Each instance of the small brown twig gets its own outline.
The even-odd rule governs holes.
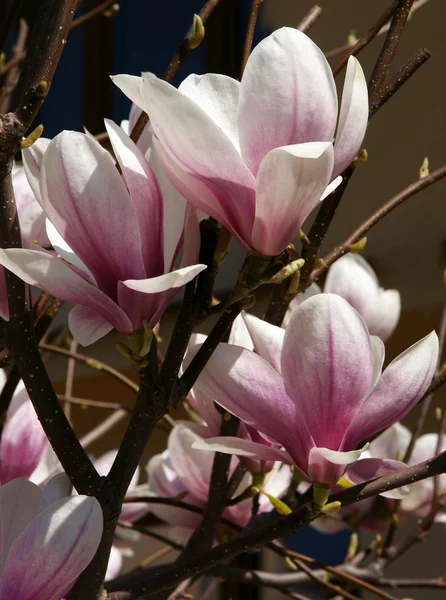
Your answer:
[[[322,259],[322,265],[313,271],[307,282],[306,289],[314,282],[339,258],[348,252],[353,244],[357,242],[365,236],[369,230],[401,204],[414,195],[423,190],[429,187],[446,176],[446,166],[443,166],[424,178],[418,180],[411,184],[388,201],[377,210],[356,229],[350,235],[342,244],[334,248],[327,256]]]
[[[322,8],[316,4],[310,9],[306,15],[300,22],[297,26],[297,29],[304,33],[307,33],[321,16],[323,12]]]
[[[193,31],[191,26],[184,38],[175,54],[174,54],[162,77],[165,81],[170,82],[172,81],[182,62],[192,49],[190,46],[190,41]],[[142,111],[130,134],[131,139],[136,143],[141,135],[149,119],[148,115]],[[216,7],[220,0],[207,0],[201,10],[199,16],[203,25],[205,25],[208,19]]]
[[[2,89],[0,97],[0,115],[8,111],[11,95],[15,89],[18,82],[20,72],[18,68],[11,68],[7,74]],[[27,22],[22,18],[19,23],[18,35],[15,43],[13,47],[13,58],[16,58],[24,53],[29,29]],[[17,63],[17,67],[21,63]]]
[[[73,394],[74,377],[75,373],[76,362],[74,358],[70,356],[67,362],[67,369],[65,381],[65,392],[64,394],[66,398],[72,398]],[[64,405],[65,414],[69,420],[71,417],[71,404],[68,400]],[[76,339],[72,339],[70,345],[70,353],[76,353],[78,346]]]
[[[91,20],[95,17],[101,15],[114,5],[116,2],[116,0],[105,0],[97,6],[90,10],[84,13],[84,14],[73,20],[70,30],[73,30]]]
[[[262,4],[263,0],[252,0],[251,5],[245,37],[243,48],[240,71],[240,78],[241,78],[245,69],[252,47],[255,30],[261,4]]]
[[[372,104],[380,93],[392,63],[400,42],[414,0],[398,0],[396,8],[394,11],[390,27],[380,53],[376,62],[369,81],[369,94]]]

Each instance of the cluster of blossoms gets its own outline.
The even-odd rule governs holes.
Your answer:
[[[128,335],[156,326],[176,293],[207,267],[199,262],[200,243],[199,222],[211,216],[227,229],[245,250],[267,257],[279,256],[293,240],[309,213],[335,188],[361,148],[368,117],[367,85],[357,59],[349,59],[339,113],[332,71],[318,47],[298,30],[283,28],[265,39],[251,53],[241,82],[216,74],[188,77],[178,89],[151,75],[113,77],[115,83],[134,103],[132,121],[140,108],[149,114],[150,124],[136,145],[123,128],[108,120],[106,126],[113,155],[87,134],[65,131],[50,141],[41,139],[23,153],[24,167],[16,170],[13,178],[25,248],[0,250],[0,264],[31,284],[60,299],[76,305],[69,314],[69,328],[77,342],[90,345],[114,329]],[[383,370],[385,341],[397,326],[400,310],[399,293],[381,288],[371,267],[358,255],[346,255],[330,269],[323,292],[315,284],[292,302],[281,328],[243,312],[234,322],[228,342],[219,344],[187,397],[194,420],[177,423],[169,435],[167,451],[152,458],[147,466],[148,482],[139,487],[137,472],[128,493],[184,500],[201,509],[208,501],[214,451],[232,454],[230,474],[240,465],[245,471],[234,492],[223,518],[244,527],[252,517],[252,494],[260,492],[257,512],[271,511],[290,488],[293,468],[302,480],[328,490],[343,482],[358,483],[400,469],[408,434],[398,423],[422,397],[431,382],[438,360],[438,338],[432,332],[400,355]],[[9,409],[0,444],[0,495],[2,522],[12,525],[2,531],[4,556],[0,596],[28,599],[58,600],[69,590],[98,547],[102,529],[101,509],[95,499],[72,495],[23,387],[19,387]],[[200,522],[200,515],[181,506],[136,503],[124,505],[119,522],[131,524],[150,511],[170,525],[179,539],[187,539]],[[389,503],[405,494],[403,511],[424,516],[433,498],[432,482],[385,494]],[[241,420],[236,437],[219,437],[221,414],[218,405]],[[418,439],[411,461],[418,462],[434,455],[437,435]],[[120,572],[125,534],[123,528],[110,559],[109,578]],[[182,365],[186,369],[206,338],[194,335]],[[97,472],[106,475],[116,454],[111,452],[95,461]],[[17,572],[17,554],[32,555],[25,577]],[[344,510],[335,519],[335,528],[352,519],[352,513]],[[374,510],[370,503],[359,507],[364,523]],[[315,522],[333,531],[333,523],[326,517]],[[0,313],[7,320],[8,310],[3,293]],[[42,566],[40,546],[46,549]]]

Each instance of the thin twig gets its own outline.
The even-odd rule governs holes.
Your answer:
[[[307,287],[317,280],[336,260],[348,252],[353,244],[357,242],[365,236],[369,230],[396,208],[405,201],[414,195],[440,180],[446,176],[446,166],[443,166],[424,178],[418,180],[410,185],[393,197],[376,211],[367,219],[354,231],[350,235],[342,244],[334,248],[327,256],[322,259],[322,265],[313,271],[307,282]]]
[[[86,12],[82,15],[74,20],[72,24],[70,29],[73,30],[91,20],[95,17],[101,15],[114,5],[116,2],[116,0],[104,0],[103,2],[94,8]]]
[[[68,398],[72,398],[73,394],[74,377],[75,373],[76,361],[71,355],[67,363],[67,370],[65,382],[65,391],[64,395]],[[65,414],[70,421],[71,415],[71,403],[67,401],[64,405]],[[76,353],[78,346],[76,339],[72,339],[70,346],[70,353]]]
[[[245,69],[252,48],[255,30],[261,4],[262,4],[263,0],[252,0],[245,37],[243,48],[240,71],[240,78],[241,78]]]
[[[0,113],[4,113],[8,111],[11,95],[15,89],[19,78],[19,68],[13,68],[7,73],[4,84],[1,91],[0,100]],[[13,48],[13,59],[19,56],[24,52],[28,35],[29,28],[27,22],[22,18],[19,23],[19,28],[17,38]]]
[[[297,29],[306,34],[313,26],[323,13],[323,9],[316,4],[309,11],[306,15],[300,22],[297,26]]]

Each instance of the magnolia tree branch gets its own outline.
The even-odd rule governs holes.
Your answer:
[[[251,53],[255,30],[256,25],[261,5],[264,0],[251,0],[251,5],[246,32],[243,48],[243,50],[240,71],[240,79],[243,74],[250,54]]]
[[[303,33],[307,33],[321,16],[323,12],[322,8],[316,4],[309,11],[306,15],[297,26],[297,29],[303,32]]]
[[[141,570],[135,576],[139,581],[133,586],[127,586],[126,590],[116,597],[116,600],[131,600],[135,598],[149,598],[151,594],[163,590],[172,588],[185,579],[197,575],[210,569],[222,562],[247,551],[252,547],[265,545],[275,539],[282,537],[298,530],[319,516],[320,512],[314,510],[310,503],[286,516],[279,516],[273,519],[259,519],[258,527],[241,533],[238,537],[226,543],[216,547],[207,553],[191,560],[183,565],[177,566],[173,565],[165,570],[158,576],[147,577],[144,582]],[[331,502],[339,501],[343,507],[396,488],[446,472],[446,451],[432,459],[425,462],[353,487],[331,495],[327,501]],[[109,591],[117,591],[113,587],[109,586]]]
[[[30,53],[23,70],[18,89],[19,105],[15,112],[0,116],[0,244],[2,248],[21,247],[21,237],[11,178],[12,163],[21,141],[34,119],[46,95],[56,68],[76,6],[76,0],[46,0],[41,2],[38,16],[39,26],[34,29],[29,41]],[[28,289],[22,281],[10,272],[6,272],[6,279],[10,316],[8,327],[8,342],[17,367],[24,382],[46,434],[66,472],[79,492],[102,496],[102,482],[64,415],[43,364],[35,337],[33,318]],[[102,497],[104,510],[108,506]]]
[[[396,9],[393,14],[391,24],[379,56],[371,75],[369,83],[369,91],[372,103],[380,92],[385,81],[390,68],[399,45],[403,31],[407,22],[408,17],[413,4],[415,0],[398,0]]]
[[[351,246],[360,240],[380,221],[401,204],[419,192],[429,187],[446,176],[446,166],[443,166],[424,178],[419,179],[394,196],[377,210],[356,229],[350,235],[342,244],[334,248],[327,256],[323,258],[321,266],[314,270],[309,278],[305,289],[314,282],[318,280],[325,271],[339,258],[350,251]]]

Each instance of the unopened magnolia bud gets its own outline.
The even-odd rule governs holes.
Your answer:
[[[105,17],[109,18],[112,17],[119,12],[120,8],[119,2],[112,5],[112,6],[102,13]]]
[[[34,144],[40,137],[43,132],[44,126],[41,124],[35,128],[28,136],[21,141],[20,145],[22,149],[24,149],[28,148]]]
[[[356,44],[358,40],[357,34],[356,30],[352,29],[349,33],[347,39],[347,41],[348,45],[352,46]]]
[[[298,259],[293,261],[284,267],[277,273],[270,278],[269,283],[273,283],[276,284],[280,283],[285,279],[289,277],[301,269],[305,263],[305,259]]]
[[[231,235],[229,231],[225,227],[221,227],[219,231],[219,235],[217,244],[216,249],[214,253],[213,259],[217,265],[221,264],[225,258],[228,252],[228,247],[231,239]]]
[[[430,172],[429,169],[429,161],[428,157],[426,157],[424,158],[419,171],[419,175],[420,179],[424,178],[428,176]]]
[[[350,537],[349,545],[348,548],[346,556],[347,561],[351,561],[353,559],[357,552],[359,544],[359,537],[358,535],[355,531]]]
[[[285,563],[290,569],[295,571],[298,570],[298,567],[290,557],[286,557],[285,559]]]
[[[435,417],[439,422],[442,418],[442,409],[440,407],[436,407],[435,410]]]
[[[365,247],[367,243],[367,237],[365,236],[357,242],[351,245],[349,249],[349,252],[354,254],[359,253],[364,250]]]
[[[300,229],[298,233],[298,236],[304,245],[309,246],[311,242],[310,241],[310,240],[303,230]]]
[[[341,502],[339,501],[336,501],[326,504],[321,508],[321,512],[325,514],[333,514],[339,511],[341,507]]]
[[[38,97],[42,97],[46,95],[48,89],[48,85],[46,81],[43,80],[36,86],[35,93]]]
[[[120,342],[116,342],[115,345],[116,349],[125,357],[128,358],[132,358],[132,352],[130,348],[126,345]]]
[[[189,39],[188,44],[190,49],[194,49],[199,46],[203,39],[205,34],[205,28],[202,21],[201,17],[195,13],[193,20],[191,35]]]
[[[3,51],[0,55],[0,70],[3,69],[3,68],[5,64],[6,56],[4,52]]]
[[[358,154],[356,158],[353,162],[353,166],[356,167],[366,162],[368,158],[368,153],[366,149],[362,149]]]

